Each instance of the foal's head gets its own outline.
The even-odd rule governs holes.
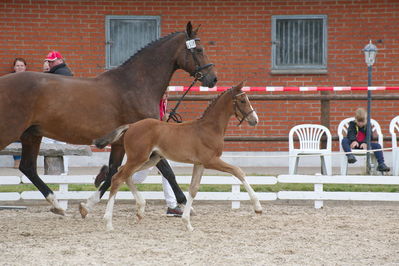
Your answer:
[[[177,60],[178,67],[190,73],[190,75],[201,81],[202,85],[208,87],[214,87],[217,81],[216,71],[215,73],[214,65],[210,63],[202,45],[201,46],[200,40],[197,36],[197,34],[199,27],[197,29],[193,30],[191,22],[188,22],[186,27],[185,36],[185,42],[181,44],[183,48],[182,48]]]
[[[233,87],[231,91],[233,99],[233,107],[236,118],[239,120],[239,126],[243,121],[247,121],[249,125],[254,126],[258,123],[258,117],[249,100],[249,99],[246,94],[242,89],[244,82],[242,82],[236,86]]]

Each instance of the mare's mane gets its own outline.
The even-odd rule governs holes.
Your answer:
[[[216,97],[215,97],[210,101],[208,106],[205,110],[202,115],[199,119],[200,119],[204,118],[209,111],[215,106],[217,101],[222,97],[220,96],[226,95],[224,94],[232,92],[233,87],[231,88],[230,88],[224,91]]]
[[[142,51],[159,44],[164,42],[165,41],[169,40],[177,35],[178,34],[183,32],[174,32],[159,38],[149,43],[143,47],[141,48],[123,63],[115,69],[126,66],[138,56],[140,55]]]

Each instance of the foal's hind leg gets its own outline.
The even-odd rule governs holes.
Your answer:
[[[189,193],[186,205],[185,206],[184,211],[182,217],[182,219],[186,226],[187,230],[192,231],[194,230],[190,222],[190,217],[191,207],[194,199],[199,189],[202,176],[203,175],[204,167],[203,165],[195,165],[194,164],[192,177],[189,189]]]
[[[104,172],[99,172],[102,174],[107,174],[104,181],[99,189],[87,199],[86,203],[80,203],[79,208],[80,213],[82,218],[85,218],[89,212],[94,206],[94,205],[98,203],[103,195],[111,185],[111,181],[112,177],[117,171],[118,167],[121,165],[125,152],[123,145],[116,143],[111,146],[111,152],[109,162],[109,168],[107,168],[105,172],[104,168],[100,169]]]
[[[129,178],[128,178],[126,182],[132,192],[134,197],[136,201],[137,209],[137,216],[140,221],[144,216],[145,206],[146,202],[139,191],[137,189],[133,181],[133,176]],[[147,169],[154,166],[160,161],[161,157],[158,153],[154,152],[150,155],[150,156],[149,160],[139,167],[139,169],[135,172]],[[146,177],[148,173],[147,171],[146,175]]]
[[[247,191],[250,197],[255,212],[260,214],[261,212],[262,214],[262,208],[260,204],[259,200],[251,186],[248,183],[245,178],[245,174],[239,167],[233,166],[223,161],[219,158],[215,158],[215,159],[205,165],[205,168],[209,169],[213,169],[225,172],[227,172],[233,175],[239,179],[243,184]]]
[[[112,217],[114,201],[115,201],[116,193],[118,192],[120,185],[127,181],[128,177],[129,179],[131,175],[134,171],[134,168],[130,167],[128,164],[124,164],[126,165],[120,167],[117,173],[112,177],[110,193],[109,198],[104,216],[105,221],[106,219],[107,225],[106,224],[107,228],[108,231],[113,230],[112,221]]]

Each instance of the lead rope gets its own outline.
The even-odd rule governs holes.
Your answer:
[[[182,119],[181,117],[176,111],[178,108],[181,102],[185,96],[196,82],[197,82],[198,79],[197,76],[194,80],[182,96],[178,101],[173,109],[170,111],[169,116],[166,122],[169,122],[170,118],[171,119],[177,123],[182,123]]]

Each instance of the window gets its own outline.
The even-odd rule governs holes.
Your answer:
[[[108,69],[117,67],[150,42],[159,38],[160,34],[160,17],[156,16],[106,16],[106,68]]]
[[[272,73],[279,74],[316,74],[327,73],[327,15],[292,16],[288,15],[286,16],[272,16]]]

